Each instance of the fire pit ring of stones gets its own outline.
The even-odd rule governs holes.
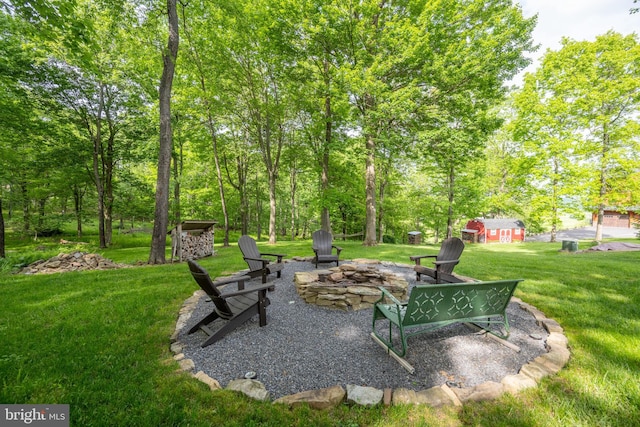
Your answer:
[[[409,285],[404,278],[390,271],[379,269],[374,266],[351,263],[347,263],[329,269],[315,270],[308,272],[295,272],[294,281],[298,294],[307,303],[325,307],[347,310],[357,310],[373,307],[374,303],[380,299],[381,293],[379,287],[385,288],[400,300],[406,299]]]

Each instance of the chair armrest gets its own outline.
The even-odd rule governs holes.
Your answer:
[[[227,293],[222,293],[221,296],[223,298],[227,298],[240,295],[267,290],[273,287],[273,286],[272,282],[268,284],[262,284],[261,286],[246,288],[245,289]]]
[[[285,255],[287,254],[283,254],[265,253],[260,253],[261,256],[268,256],[277,257],[279,263],[280,262],[281,262],[283,257],[287,256]]]
[[[263,263],[263,267],[269,263],[271,262],[271,260],[263,258],[256,258],[248,257],[244,257],[245,262],[246,261],[249,260],[254,261],[258,261]]]
[[[239,282],[240,286],[243,286],[244,282],[252,279],[251,278],[251,277],[247,275],[242,275],[244,276],[234,276],[221,278],[214,281],[213,280],[213,284],[216,288],[217,287],[233,283]]]
[[[331,246],[335,249],[336,249],[338,255],[339,255],[343,248],[339,246],[333,245]]]
[[[459,263],[459,259],[455,259],[457,260],[450,260],[434,261],[433,264],[437,266],[448,264],[453,264],[455,265]]]
[[[437,258],[437,255],[419,255],[417,256],[411,256],[409,257],[411,261],[415,261],[416,265],[420,265],[420,260],[424,258]]]

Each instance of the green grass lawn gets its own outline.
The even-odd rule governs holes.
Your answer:
[[[433,409],[423,406],[402,406],[366,408],[343,406],[326,412],[300,408],[292,410],[279,405],[254,401],[228,390],[212,392],[206,386],[179,369],[168,346],[182,302],[198,289],[185,264],[145,265],[116,270],[31,276],[13,274],[9,271],[14,264],[52,255],[63,249],[50,242],[35,250],[33,244],[19,245],[9,242],[9,256],[0,272],[0,403],[69,403],[72,426],[176,426],[181,425],[262,426],[314,425],[339,426],[412,426],[421,425],[454,426],[619,426],[640,425],[640,252],[597,253],[559,253],[560,243],[467,245],[456,272],[480,279],[524,278],[515,295],[532,304],[564,327],[572,354],[569,364],[558,374],[515,397],[508,394],[496,401],[469,404],[462,408]],[[371,258],[407,262],[409,255],[437,252],[437,246],[382,245],[369,249],[356,242],[340,242],[345,258]],[[148,237],[115,236],[114,247],[100,252],[114,261],[134,264],[148,258]],[[200,261],[214,277],[246,268],[237,247],[217,248],[217,255]],[[260,242],[265,251],[311,256],[310,242],[280,242],[274,248]],[[96,251],[91,244],[78,249]],[[588,247],[588,243],[580,242],[580,249]]]

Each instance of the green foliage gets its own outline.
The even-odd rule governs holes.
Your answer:
[[[594,42],[563,39],[561,50],[547,52],[537,73],[526,75],[524,88],[515,95],[514,104],[517,111],[517,119],[513,125],[514,136],[522,145],[522,160],[517,174],[528,177],[530,203],[539,216],[538,222],[548,221],[556,229],[562,212],[570,213],[583,206],[592,209],[604,206],[634,206],[637,202],[637,171],[640,164],[639,150],[640,130],[637,120],[637,113],[640,102],[638,95],[640,72],[637,65],[640,57],[640,46],[635,35],[623,36],[612,31],[596,38]]]
[[[524,19],[521,8],[507,1],[361,2],[280,0],[251,2],[234,0],[225,2],[191,2],[180,4],[181,55],[178,61],[173,95],[174,155],[183,159],[171,183],[180,186],[179,201],[171,200],[171,219],[213,219],[230,222],[225,234],[276,232],[278,238],[307,235],[329,219],[334,233],[363,233],[375,209],[376,233],[402,242],[409,230],[421,230],[428,238],[456,232],[474,216],[516,216],[524,218],[530,231],[558,226],[561,216],[602,202],[635,205],[639,193],[637,99],[636,38],[609,34],[592,43],[566,41],[563,53],[550,53],[543,67],[504,111],[498,109],[507,89],[503,84],[526,65],[535,18]],[[133,223],[151,219],[157,159],[157,84],[166,34],[162,5],[131,2],[76,2],[4,2],[0,14],[0,186],[9,228],[21,227],[26,234],[73,212],[77,225],[99,216],[98,178],[105,182],[106,221]],[[612,122],[608,129],[612,145],[607,158],[598,161],[596,144],[605,133],[598,120],[606,116]],[[606,171],[605,197],[598,192],[596,170]]]

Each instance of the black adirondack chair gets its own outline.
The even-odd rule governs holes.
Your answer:
[[[314,261],[316,269],[319,263],[326,263],[335,262],[337,267],[339,264],[339,256],[342,248],[333,244],[332,239],[332,235],[328,232],[324,230],[317,230],[312,234],[313,246],[312,248],[315,254]]]
[[[459,262],[460,255],[462,254],[464,247],[462,240],[456,237],[451,237],[443,241],[438,255],[427,255],[411,256],[410,259],[415,262],[414,270],[418,281],[420,281],[422,273],[434,279],[436,283],[445,283],[460,282],[459,279],[452,275],[453,269]],[[422,265],[421,260],[425,258],[435,258],[433,269]]]
[[[189,260],[188,265],[194,279],[210,298],[213,303],[212,312],[191,328],[188,332],[190,334],[200,330],[204,331],[209,337],[200,346],[205,347],[216,342],[255,315],[259,315],[259,323],[261,327],[267,325],[266,308],[271,302],[266,295],[269,285],[254,286],[245,289],[244,285],[245,281],[250,280],[249,276],[236,276],[213,281],[206,270],[193,260]],[[214,329],[213,322],[220,319],[218,327]],[[231,284],[238,283],[237,288]],[[223,292],[217,288],[224,287]]]
[[[281,272],[284,267],[282,259],[286,254],[281,254],[261,253],[258,249],[257,245],[254,239],[243,234],[238,241],[238,245],[249,268],[249,272],[247,274],[252,278],[262,276],[262,283],[266,283],[268,274],[276,272],[277,278],[281,278]],[[272,259],[264,258],[267,256],[274,258]],[[275,258],[276,262],[272,262]]]

